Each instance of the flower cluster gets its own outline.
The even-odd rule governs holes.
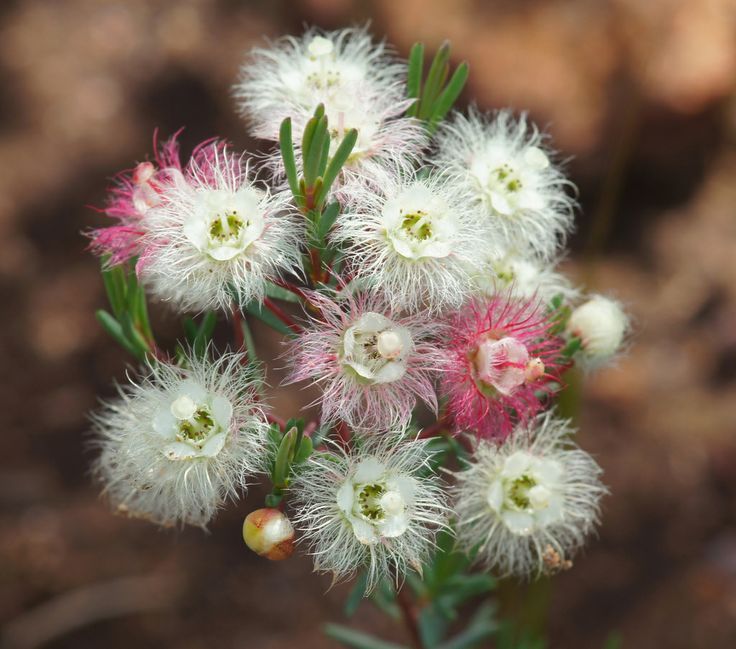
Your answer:
[[[505,111],[445,116],[464,83],[463,73],[448,75],[447,53],[438,56],[422,90],[420,57],[407,65],[361,28],[326,33],[312,28],[299,38],[287,37],[249,54],[233,93],[253,135],[280,145],[257,157],[233,152],[222,140],[205,141],[183,162],[178,134],[154,149],[154,158],[119,176],[104,212],[114,223],[91,232],[92,250],[101,256],[112,312],[99,316],[107,331],[145,361],[145,376],[125,386],[92,417],[100,449],[95,471],[115,509],[168,526],[183,523],[205,526],[226,500],[237,495],[254,475],[269,475],[273,486],[264,507],[251,513],[243,525],[246,544],[263,557],[283,560],[302,542],[314,559],[316,569],[343,579],[364,568],[368,592],[388,577],[399,583],[408,569],[420,570],[431,555],[438,531],[456,534],[458,548],[502,574],[532,575],[564,567],[595,525],[602,493],[597,464],[571,441],[575,431],[554,413],[555,400],[571,367],[596,368],[613,359],[629,331],[626,315],[617,301],[576,288],[557,268],[576,207],[572,192],[547,138],[524,116]],[[270,414],[265,380],[247,320],[258,318],[286,336],[287,383],[299,383],[315,392],[315,421],[288,420]],[[195,312],[183,322],[187,339],[170,355],[156,344],[148,322],[144,292],[180,312]],[[459,472],[441,471],[435,436],[455,436],[470,449]],[[233,324],[238,351],[217,356],[212,340],[218,310]],[[291,522],[281,504],[285,497],[293,509]]]

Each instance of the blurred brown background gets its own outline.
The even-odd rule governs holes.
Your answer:
[[[733,0],[355,0],[246,1],[242,0],[4,0],[0,5],[0,287],[3,309],[0,321],[2,448],[0,455],[0,615],[7,647],[97,648],[239,648],[332,647],[319,631],[323,621],[341,621],[345,586],[326,592],[330,580],[313,576],[306,558],[270,565],[247,552],[239,535],[243,515],[258,504],[259,490],[218,518],[209,536],[192,529],[177,534],[112,516],[90,481],[85,415],[99,395],[111,395],[111,377],[122,378],[127,359],[98,328],[92,312],[104,304],[101,280],[80,231],[102,220],[84,205],[102,204],[107,177],[148,154],[154,126],[168,134],[185,125],[184,148],[205,137],[222,134],[241,147],[251,146],[228,92],[245,49],[269,36],[299,32],[305,22],[331,28],[367,20],[405,55],[414,39],[435,47],[446,37],[453,41],[455,60],[468,59],[472,72],[466,95],[485,107],[524,107],[552,133],[580,190],[582,208],[568,268],[592,289],[616,292],[636,318],[636,333],[627,357],[586,384],[581,441],[602,463],[613,495],[606,500],[603,529],[571,571],[556,578],[550,622],[550,648],[600,648],[611,631],[621,632],[626,649],[736,647],[736,83],[736,5]],[[354,623],[401,642],[403,636],[366,603]],[[174,317],[159,309],[161,328],[174,331]],[[290,394],[278,395],[282,408],[292,408]]]

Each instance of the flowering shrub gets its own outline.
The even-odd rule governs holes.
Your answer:
[[[90,232],[91,248],[100,258],[111,311],[98,311],[99,322],[142,366],[140,374],[92,416],[99,452],[94,471],[115,510],[165,526],[207,525],[222,506],[245,492],[247,483],[268,478],[272,486],[264,504],[244,520],[246,545],[268,560],[286,560],[297,546],[313,557],[315,568],[339,580],[358,575],[349,609],[365,594],[390,611],[402,612],[416,646],[470,647],[495,631],[487,606],[482,603],[461,634],[448,639],[459,606],[470,599],[487,598],[495,583],[489,574],[533,578],[563,570],[597,523],[602,487],[599,466],[573,442],[575,431],[554,404],[575,364],[591,370],[611,361],[625,340],[628,320],[617,301],[575,288],[555,267],[573,223],[575,200],[546,135],[512,112],[449,114],[469,75],[466,63],[450,71],[448,46],[441,47],[424,75],[424,46],[415,45],[405,63],[361,28],[288,37],[251,53],[233,92],[253,135],[279,144],[260,157],[235,152],[221,139],[204,142],[183,162],[176,134],[153,150],[153,158],[118,176],[104,211],[113,223]],[[312,384],[318,391],[319,419],[307,422],[270,411],[264,369],[247,322],[257,318],[283,335],[289,383]],[[146,313],[149,296],[183,314],[184,339],[171,351],[158,347]],[[352,647],[384,646],[364,635],[332,625],[328,633]],[[212,338],[219,319],[232,325],[234,351],[219,352]]]

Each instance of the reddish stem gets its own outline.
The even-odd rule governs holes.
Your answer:
[[[270,310],[279,320],[293,331],[299,334],[302,330],[301,326],[296,323],[289,314],[284,311],[274,302],[269,297],[265,297],[263,302],[264,306]]]
[[[279,428],[283,430],[285,427],[286,421],[282,418],[274,414],[267,412],[266,417],[269,423],[275,424],[279,426]]]
[[[397,589],[397,599],[401,612],[404,623],[410,635],[412,646],[416,649],[422,649],[423,647],[418,625],[418,613],[415,605],[410,596],[404,587]]]

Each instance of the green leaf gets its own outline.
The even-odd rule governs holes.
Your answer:
[[[122,266],[105,267],[104,264],[101,272],[109,303],[116,318],[119,318],[125,308],[126,300],[126,285],[125,272]]]
[[[325,146],[329,151],[329,136],[327,128],[327,119],[324,115],[315,121],[314,125],[310,130],[309,145],[307,149],[303,149],[302,153],[304,164],[304,178],[307,189],[313,188],[317,178],[321,175],[322,168],[321,167],[323,156],[326,160],[325,151]],[[314,117],[310,120],[310,124],[315,119]],[[310,126],[308,123],[308,130]]]
[[[422,76],[424,60],[424,45],[418,41],[412,46],[409,57],[408,66],[407,89],[407,96],[410,98],[420,98]],[[419,102],[415,101],[407,111],[407,116],[416,116],[418,108]]]
[[[568,342],[561,352],[563,357],[570,358],[576,353],[582,349],[582,339],[576,337],[572,337]]]
[[[270,311],[264,307],[261,303],[254,301],[245,306],[245,310],[249,313],[262,321],[270,327],[279,332],[290,337],[294,337],[297,335]]]
[[[274,492],[267,494],[264,500],[265,506],[271,508],[275,508],[279,506],[283,498],[283,493],[279,490],[274,490]]]
[[[203,318],[199,326],[192,345],[192,350],[195,356],[203,356],[208,344],[211,340],[217,320],[217,316],[215,312],[207,312]]]
[[[333,226],[340,212],[340,204],[336,201],[334,201],[326,206],[319,220],[317,233],[321,243],[324,242],[329,232]]]
[[[437,649],[469,649],[473,647],[477,647],[479,643],[491,637],[496,631],[499,628],[495,618],[495,608],[492,602],[488,602],[480,606],[464,630],[453,638],[439,645]]]
[[[435,602],[431,602],[420,610],[418,621],[418,625],[422,643],[426,649],[433,649],[438,646],[444,637],[452,620],[437,607]]]
[[[120,323],[108,312],[103,310],[98,310],[95,315],[98,321],[108,334],[128,352],[142,360],[144,354],[132,343],[127,338]]]
[[[304,462],[309,458],[313,451],[313,444],[311,438],[304,436],[301,440],[294,455],[293,464],[300,464]]]
[[[432,127],[444,118],[459,96],[467,80],[469,72],[469,67],[467,63],[463,61],[458,67],[453,74],[451,80],[442,92],[432,108],[432,114],[430,118],[430,123]]]
[[[287,117],[281,124],[280,128],[279,139],[281,154],[288,183],[295,200],[299,206],[303,198],[299,190],[298,177],[295,156],[293,146],[291,118]]]
[[[297,437],[298,431],[296,427],[292,427],[283,437],[277,452],[276,458],[272,475],[272,482],[277,487],[282,488],[287,486]]]
[[[436,53],[430,68],[423,90],[418,111],[418,118],[426,120],[431,116],[433,106],[448,72],[448,64],[450,52],[450,47],[449,42],[445,41]]]
[[[330,160],[323,177],[323,184],[316,197],[315,204],[320,205],[325,198],[340,171],[348,159],[357,141],[358,133],[357,129],[349,129],[344,136],[334,155]]]
[[[190,347],[193,346],[197,336],[198,328],[194,320],[190,317],[186,317],[182,320],[182,324],[187,341],[189,343]]]
[[[341,625],[333,624],[326,624],[323,628],[325,635],[338,641],[348,647],[355,649],[408,649],[403,645],[399,645],[381,640],[365,633],[360,632]]]
[[[288,290],[269,281],[266,281],[265,288],[266,295],[271,298],[277,299],[288,302],[297,303],[301,302],[299,296]]]
[[[623,639],[622,635],[618,632],[612,632],[607,638],[605,642],[604,649],[620,649],[623,643]]]
[[[368,579],[368,574],[365,570],[360,572],[358,577],[346,600],[344,607],[344,612],[346,616],[351,617],[356,611],[366,595]]]

